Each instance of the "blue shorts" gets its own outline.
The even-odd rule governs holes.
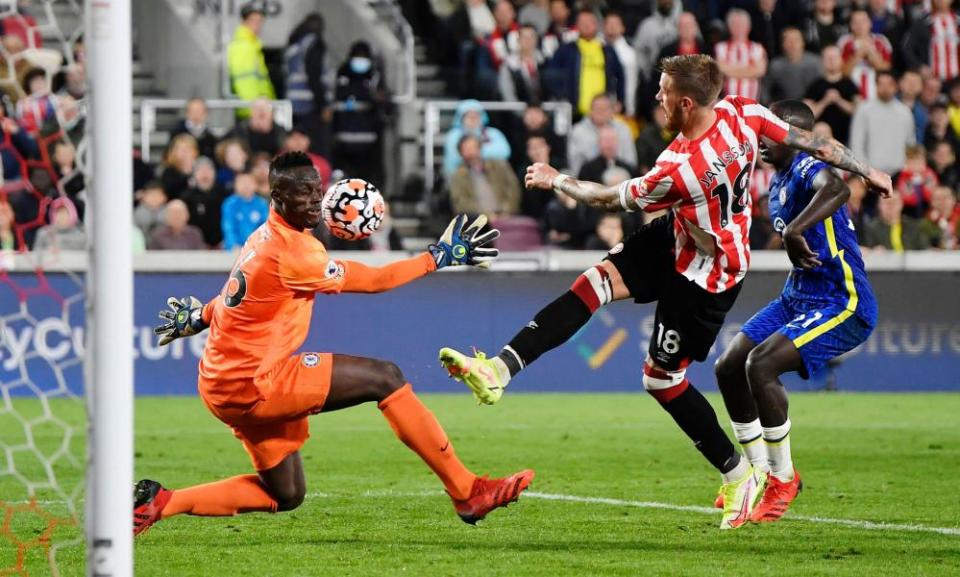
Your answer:
[[[867,340],[873,330],[874,325],[839,304],[788,299],[781,296],[771,302],[749,319],[742,329],[743,333],[758,345],[775,333],[780,333],[792,341],[801,355],[803,366],[799,372],[802,378],[806,379],[820,371],[830,360],[853,349]]]

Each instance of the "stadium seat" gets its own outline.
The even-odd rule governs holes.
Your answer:
[[[496,242],[496,246],[502,251],[528,251],[540,249],[543,244],[538,223],[535,219],[525,216],[507,216],[491,219],[491,226],[500,230],[501,236]]]

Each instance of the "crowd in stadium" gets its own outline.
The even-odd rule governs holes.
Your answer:
[[[724,91],[770,103],[782,99],[803,99],[818,119],[815,130],[839,139],[872,165],[893,174],[898,194],[887,200],[868,195],[859,179],[850,179],[850,209],[862,246],[876,250],[957,249],[960,232],[960,164],[960,31],[952,0],[606,0],[545,0],[511,1],[464,0],[450,16],[436,15],[427,0],[401,2],[415,25],[434,30],[429,53],[443,67],[449,93],[463,99],[444,138],[440,176],[435,188],[441,210],[504,217],[537,230],[531,245],[578,249],[609,249],[639,223],[638,216],[605,215],[561,197],[523,190],[523,172],[530,162],[547,162],[582,179],[614,184],[646,172],[673,137],[656,102],[658,61],[669,54],[714,54],[728,80]],[[269,159],[282,150],[308,151],[325,183],[343,174],[382,183],[384,170],[382,133],[390,121],[391,106],[380,61],[367,42],[353,43],[343,63],[331,64],[321,14],[310,14],[289,34],[280,86],[271,81],[259,36],[269,21],[256,2],[246,5],[226,55],[235,94],[256,103],[238,113],[236,126],[225,133],[208,125],[208,111],[203,99],[190,99],[157,167],[135,156],[134,219],[140,249],[235,249],[267,217],[269,197]],[[30,15],[23,12],[3,21],[3,78],[4,106],[0,107],[0,142],[5,198],[0,204],[0,248],[83,248],[84,182],[76,162],[76,146],[82,136],[85,77],[82,38],[65,64],[51,62],[31,33]],[[758,164],[751,186],[754,220],[750,241],[753,248],[779,248],[779,239],[766,212],[766,187],[773,169]],[[557,134],[543,102],[569,102],[575,122],[566,135]],[[334,243],[334,248],[397,249],[402,244],[390,225],[365,243]],[[292,101],[294,124],[289,132],[276,124],[270,101],[280,95]],[[487,113],[480,102],[491,100],[523,102],[521,113]]]

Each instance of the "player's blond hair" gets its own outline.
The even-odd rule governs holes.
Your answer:
[[[708,106],[718,98],[723,81],[723,77],[715,60],[710,55],[679,55],[662,59],[660,65],[661,71],[672,79],[675,87],[681,95],[688,96],[701,106]]]

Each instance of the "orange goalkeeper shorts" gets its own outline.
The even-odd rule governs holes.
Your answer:
[[[332,353],[304,353],[287,358],[265,375],[252,380],[228,383],[211,382],[201,377],[199,384],[200,394],[208,408],[217,418],[232,428],[235,436],[240,439],[257,471],[268,470],[278,465],[284,458],[300,449],[309,437],[308,417],[321,411],[330,389],[333,357]],[[229,400],[224,398],[223,391],[226,387],[232,390]]]

